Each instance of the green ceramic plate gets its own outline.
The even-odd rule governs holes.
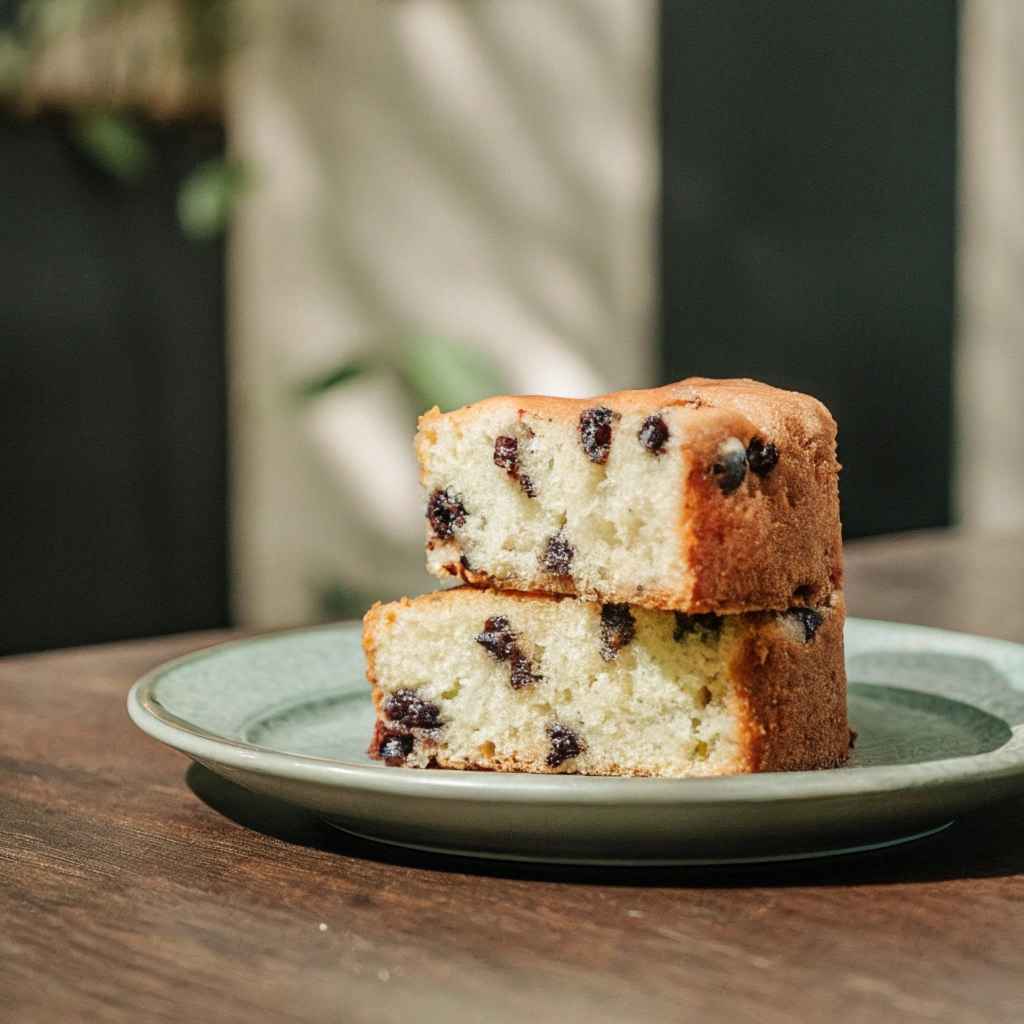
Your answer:
[[[767,774],[707,780],[678,780],[501,774],[388,768],[366,758],[373,717],[356,623],[255,638],[197,652],[159,668],[138,682],[129,694],[128,711],[140,729],[248,789],[311,809],[343,829],[379,841],[473,856],[583,863],[662,864],[758,861],[848,852],[900,842],[941,829],[963,812],[1024,790],[1024,647],[1000,641],[916,627],[851,619],[846,632],[851,721],[861,734],[850,766],[830,771]]]

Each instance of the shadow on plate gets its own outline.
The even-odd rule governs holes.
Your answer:
[[[254,794],[195,763],[186,772],[187,787],[207,806],[239,825],[275,839],[304,848],[409,869],[570,884],[700,888],[890,884],[1008,876],[1024,873],[1024,799],[1008,800],[965,817],[950,828],[928,838],[872,852],[759,865],[688,867],[610,867],[536,864],[487,860],[428,853],[377,843],[340,832],[306,810],[266,796]]]

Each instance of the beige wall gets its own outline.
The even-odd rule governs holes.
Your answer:
[[[961,69],[961,185],[957,394],[958,398],[958,503],[961,519],[969,527],[997,529],[1024,526],[1024,259],[1024,4],[1017,0],[969,0],[964,9]]]
[[[416,0],[253,2],[251,42],[229,103],[234,147],[257,168],[257,189],[244,205],[231,247],[231,331],[234,602],[241,623],[271,625],[314,618],[317,587],[334,579],[380,597],[429,588],[422,566],[422,514],[410,445],[410,429],[393,382],[364,382],[300,410],[287,400],[293,383],[368,343],[388,347],[405,331],[424,330],[466,341],[489,353],[512,390],[582,394],[651,380],[656,148],[654,118],[655,5],[652,0]]]

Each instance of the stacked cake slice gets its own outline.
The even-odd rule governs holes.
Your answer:
[[[378,717],[370,753],[392,765],[602,774],[683,776],[828,767],[844,762],[849,743],[842,647],[841,551],[834,421],[816,399],[749,381],[688,380],[662,389],[616,393],[591,400],[497,397],[451,413],[422,416],[416,444],[426,496],[428,569],[463,586],[371,609],[365,620],[364,643]]]

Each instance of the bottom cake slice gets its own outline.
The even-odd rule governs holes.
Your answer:
[[[833,594],[829,606],[721,616],[686,615],[617,604],[591,604],[569,597],[460,588],[373,607],[365,616],[363,641],[378,719],[369,753],[390,765],[606,775],[697,776],[834,767],[846,760],[849,744],[842,639],[844,613],[841,593]]]

